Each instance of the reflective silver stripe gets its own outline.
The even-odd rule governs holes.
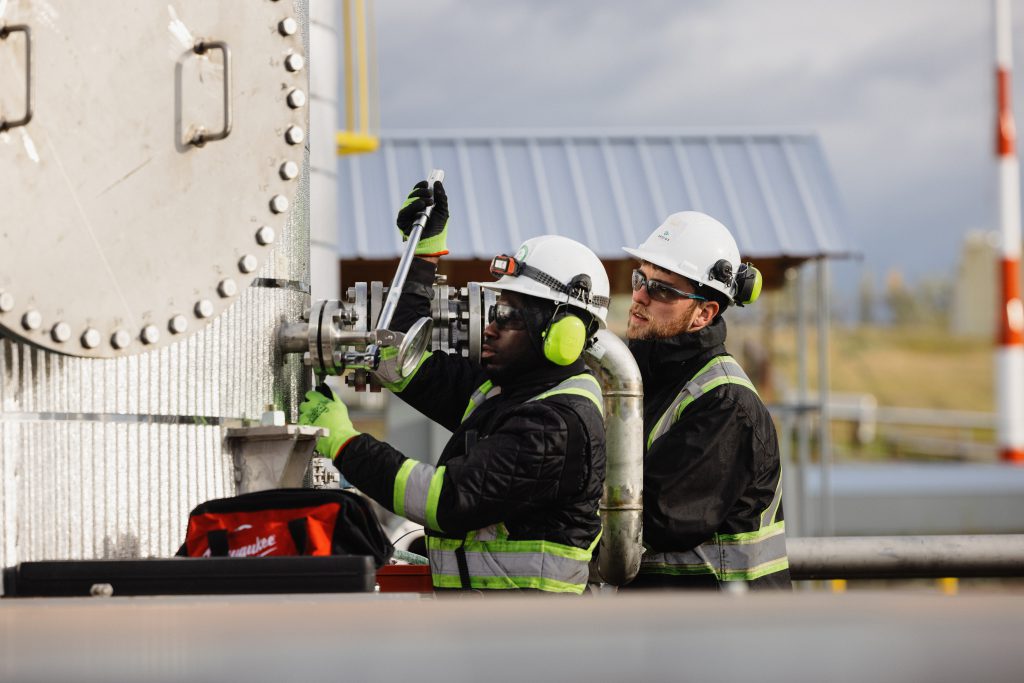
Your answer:
[[[554,387],[530,399],[530,401],[541,400],[553,395],[582,393],[593,401],[599,412],[603,415],[603,396],[599,382],[590,374],[584,373],[566,379]]]
[[[646,573],[664,573],[681,575],[692,574],[712,574],[720,580],[749,580],[784,569],[788,566],[783,522],[779,522],[759,532],[732,535],[718,534],[711,540],[691,550],[679,552],[647,553],[643,558],[640,571]]]
[[[433,466],[423,463],[417,463],[410,472],[406,481],[404,496],[404,516],[417,523],[427,525],[427,504],[430,487],[433,477],[437,470]]]
[[[585,373],[568,378],[551,388],[527,400],[530,401],[541,400],[554,395],[574,393],[583,393],[594,402],[599,411],[603,416],[603,397],[599,383],[592,375]],[[466,411],[462,419],[463,422],[481,405],[487,400],[501,393],[501,386],[492,386],[490,380],[475,390],[470,397]]]
[[[484,541],[503,540],[508,537],[508,533],[503,524],[499,523],[490,525],[467,535],[467,539],[471,537],[476,541]]]
[[[767,527],[775,522],[775,515],[781,503],[782,493],[782,477],[780,468],[775,493],[772,500],[767,508],[762,514],[760,520],[761,529]]]
[[[686,405],[723,383],[740,384],[754,390],[753,385],[739,364],[731,356],[720,356],[713,359],[703,368],[685,385],[676,398],[667,408],[652,429],[647,441],[648,449],[656,439],[667,433],[678,419]]]
[[[463,422],[481,405],[487,400],[501,393],[501,386],[494,386],[489,380],[475,390],[471,395],[465,412],[462,418]]]
[[[403,376],[399,370],[397,360],[397,347],[384,347],[381,351],[379,363],[377,369],[372,372],[384,387],[395,393],[401,393],[416,375],[424,362],[433,354],[429,351],[423,352],[413,372],[408,376]]]
[[[585,584],[589,575],[589,563],[541,552],[511,552],[491,553],[484,551],[467,551],[465,554],[470,577],[507,578],[511,587],[521,587],[522,579],[535,579],[561,582],[569,584]],[[430,549],[428,552],[432,574],[444,576],[459,577],[460,573],[455,551]]]

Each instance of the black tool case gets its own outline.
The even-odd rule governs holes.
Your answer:
[[[335,555],[310,557],[222,557],[122,560],[96,560],[24,562],[3,572],[4,597],[44,597],[106,595],[121,596],[164,595],[372,592],[375,586],[375,565],[371,556],[355,555]]]

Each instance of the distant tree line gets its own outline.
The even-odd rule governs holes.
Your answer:
[[[952,299],[952,285],[948,278],[926,277],[912,284],[907,283],[900,272],[891,270],[885,279],[883,291],[878,292],[877,278],[872,273],[865,273],[861,281],[858,300],[858,321],[862,324],[890,324],[898,326],[919,325],[944,326],[948,324]]]

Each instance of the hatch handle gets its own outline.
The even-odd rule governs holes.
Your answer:
[[[32,86],[31,57],[31,31],[28,25],[20,24],[16,25],[0,25],[0,40],[4,40],[14,32],[23,32],[25,36],[25,48],[26,52],[25,67],[26,78],[25,113],[23,117],[19,119],[7,121],[0,119],[0,132],[26,125],[32,119],[33,113]]]
[[[202,55],[211,50],[221,50],[223,58],[223,82],[224,116],[222,130],[214,133],[207,132],[204,128],[200,127],[190,140],[191,144],[200,147],[206,143],[225,139],[231,132],[233,117],[231,102],[231,67],[230,48],[225,41],[200,41],[196,43],[193,49],[195,53]]]

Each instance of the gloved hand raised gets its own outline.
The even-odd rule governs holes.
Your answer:
[[[449,214],[447,197],[442,183],[438,180],[434,185],[433,210],[424,227],[414,253],[418,256],[441,256],[449,253],[446,245],[447,225]],[[428,206],[429,194],[425,180],[416,184],[398,213],[396,222],[403,235],[403,241],[407,240],[411,232],[414,220]]]
[[[306,399],[299,407],[299,424],[325,427],[330,430],[329,435],[319,438],[315,450],[323,456],[332,459],[336,458],[351,439],[360,434],[354,427],[349,417],[347,407],[333,391],[331,391],[332,398],[328,398],[317,389],[306,392]]]

